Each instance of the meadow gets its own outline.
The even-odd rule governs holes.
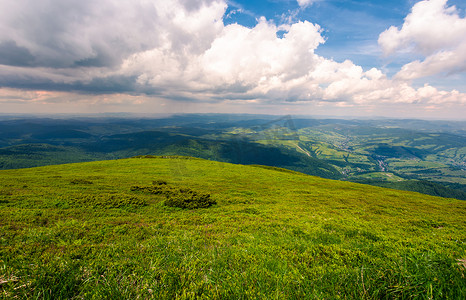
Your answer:
[[[141,156],[127,159],[70,164],[0,171],[0,297],[7,299],[23,298],[38,299],[466,299],[466,202],[342,181],[329,180],[275,167],[239,165],[179,156]],[[173,193],[187,201],[201,199],[205,205],[180,208],[168,201]]]

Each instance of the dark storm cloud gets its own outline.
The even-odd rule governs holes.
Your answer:
[[[162,48],[178,57],[185,66],[189,60],[182,57],[188,52],[202,53],[205,49],[203,33],[210,31],[200,28],[200,33],[193,31],[185,21],[190,16],[185,14],[195,13],[213,0],[194,0],[168,1],[102,0],[98,1],[88,0],[75,1],[69,0],[0,0],[0,87],[70,91],[79,91],[91,93],[146,93],[151,95],[160,93],[159,84],[152,84],[148,82],[139,83],[137,79],[149,68],[157,71],[157,64],[150,68],[150,63],[133,70],[121,70],[127,60],[131,62],[132,56],[142,54],[146,51]],[[195,23],[200,19],[195,17],[191,21]]]
[[[121,63],[123,59],[136,52],[152,48],[157,44],[157,11],[147,2],[117,1],[104,0],[100,1],[72,1],[68,0],[54,1],[28,0],[0,0],[0,43],[3,56],[1,63],[9,65],[49,67],[54,68],[69,68],[84,66],[112,67]],[[24,55],[24,60],[19,59]]]
[[[27,48],[18,46],[14,40],[10,40],[8,41],[4,41],[0,43],[0,64],[14,66],[33,66],[35,59],[34,57]]]
[[[76,82],[69,85],[65,87],[69,90],[77,90],[75,91],[85,90],[86,92],[98,94],[111,93],[126,93],[137,92],[137,87],[135,84],[135,77],[119,76],[110,76],[108,77],[94,78],[89,82]]]
[[[133,92],[137,90],[150,94],[158,93],[158,86],[152,87],[147,83],[141,84],[137,83],[137,78],[146,70],[132,70],[130,75],[122,74],[121,68],[127,60],[131,61],[132,56],[156,49],[161,49],[176,56],[182,64],[187,65],[190,59],[185,57],[187,53],[202,53],[213,38],[205,38],[211,29],[199,28],[199,32],[192,30],[191,25],[186,23],[190,13],[195,14],[216,0],[145,1],[121,0],[102,0],[98,1],[86,0],[77,1],[67,0],[0,0],[0,65],[18,67],[22,68],[0,68],[0,87],[48,88],[58,90],[64,90],[68,87],[72,90],[81,89],[85,92],[124,92]],[[206,17],[206,13],[190,19],[193,24]],[[154,63],[154,73],[158,68]]]
[[[144,88],[136,85],[136,79],[131,76],[120,76],[97,77],[89,81],[75,81],[70,83],[60,82],[56,82],[47,78],[28,76],[15,77],[11,76],[7,77],[0,77],[0,81],[2,85],[7,87],[21,89],[49,90],[58,91],[71,91],[97,94],[120,93],[135,93],[144,92]]]

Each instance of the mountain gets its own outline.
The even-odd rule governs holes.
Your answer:
[[[217,299],[233,298],[328,299],[464,299],[466,295],[466,202],[342,181],[329,180],[275,167],[224,163],[189,157],[164,155],[0,171],[0,262],[0,288],[4,298],[64,298],[153,299],[196,298]]]

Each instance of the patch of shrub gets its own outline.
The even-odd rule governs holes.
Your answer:
[[[72,184],[93,184],[93,182],[88,180],[82,179],[74,179],[69,182]]]
[[[179,189],[166,194],[167,198],[164,203],[167,206],[174,207],[191,209],[202,208],[206,208],[211,206],[217,202],[212,199],[210,194],[204,194],[188,189]]]
[[[180,188],[180,189],[172,187],[165,181],[161,180],[156,180],[152,182],[153,186],[133,186],[129,189],[132,191],[138,191],[151,194],[160,195],[164,195],[166,198],[164,205],[172,207],[176,207],[186,209],[206,208],[211,206],[217,202],[212,199],[210,194],[200,193],[190,189],[186,188]]]
[[[426,220],[422,219],[424,220],[416,220],[410,221],[410,223],[418,227],[425,228],[434,228],[439,229],[437,228],[442,228],[448,225],[447,223],[439,221],[430,220]]]
[[[132,191],[138,191],[146,193],[158,195],[162,194],[166,194],[166,193],[171,191],[171,189],[169,186],[165,185],[156,185],[152,186],[133,186],[129,189]]]

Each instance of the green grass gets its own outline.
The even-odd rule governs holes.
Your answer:
[[[380,180],[385,181],[394,182],[403,181],[404,179],[391,173],[387,172],[375,172],[371,173],[366,173],[359,176],[354,176],[350,178],[351,180],[364,179]]]
[[[464,299],[466,295],[466,269],[457,262],[466,258],[466,202],[345,182],[327,180],[281,169],[236,165],[196,159],[160,157],[128,159],[0,171],[0,294],[2,298],[77,299],[251,299]],[[172,188],[210,195],[213,205],[207,208],[183,209],[165,205],[166,195],[136,190],[134,186],[149,187],[163,181]]]

